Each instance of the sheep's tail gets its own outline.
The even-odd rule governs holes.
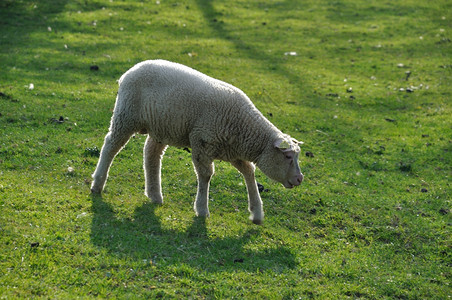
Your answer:
[[[135,65],[122,75],[118,81],[119,86],[125,78],[127,76],[131,73],[133,73],[139,70],[141,66],[145,64],[149,64],[149,61],[146,61],[138,63]],[[135,75],[135,78],[140,76]]]
[[[118,81],[117,81],[119,86],[120,86],[126,74],[125,72],[119,79]]]

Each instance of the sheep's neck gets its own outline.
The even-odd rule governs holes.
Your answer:
[[[251,127],[249,124],[243,124],[239,133],[240,141],[238,141],[238,153],[243,160],[250,161],[256,163],[264,150],[271,143],[279,136],[282,134],[278,129],[259,112],[254,116],[254,120]]]

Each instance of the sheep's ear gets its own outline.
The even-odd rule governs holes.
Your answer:
[[[274,142],[274,146],[279,149],[282,150],[290,150],[291,146],[288,141],[285,140],[281,138],[279,138]]]
[[[305,143],[302,141],[297,141],[296,139],[292,138],[292,142],[297,145],[301,145]]]

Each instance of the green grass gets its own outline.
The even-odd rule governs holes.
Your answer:
[[[294,299],[299,298],[450,299],[451,266],[452,76],[452,6],[450,1],[313,1],[210,1],[204,0],[164,1],[62,1],[2,0],[0,8],[0,298],[215,298]],[[97,159],[94,147],[100,148],[108,128],[117,89],[116,80],[136,62],[160,58],[182,63],[241,88],[277,127],[304,142],[300,164],[306,180],[300,187],[288,191],[258,172],[257,180],[269,190],[262,194],[266,218],[263,226],[252,225],[248,218],[245,186],[239,174],[227,163],[217,162],[211,189],[210,219],[195,219],[192,205],[196,192],[196,179],[188,152],[170,147],[163,162],[164,206],[154,206],[145,199],[141,154],[145,136],[136,135],[114,161],[103,197],[90,197],[89,186]]]

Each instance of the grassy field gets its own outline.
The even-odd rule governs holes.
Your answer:
[[[0,298],[180,298],[323,299],[350,298],[373,299],[447,299],[451,297],[452,100],[452,2],[445,0],[426,1],[404,0],[396,1],[320,0],[292,1],[124,0],[0,0]],[[169,147],[162,169],[164,206],[152,206],[145,197],[141,155],[145,136],[136,135],[114,161],[103,197],[90,197],[89,186],[111,115],[120,75],[140,60],[160,58],[182,63],[241,88],[278,128],[304,142],[299,162],[306,179],[301,186],[289,191],[257,172],[257,180],[266,188],[262,195],[266,217],[263,226],[252,225],[248,218],[245,184],[239,173],[227,163],[218,161],[211,188],[210,219],[196,219],[192,207],[196,191],[196,178],[188,151]]]

